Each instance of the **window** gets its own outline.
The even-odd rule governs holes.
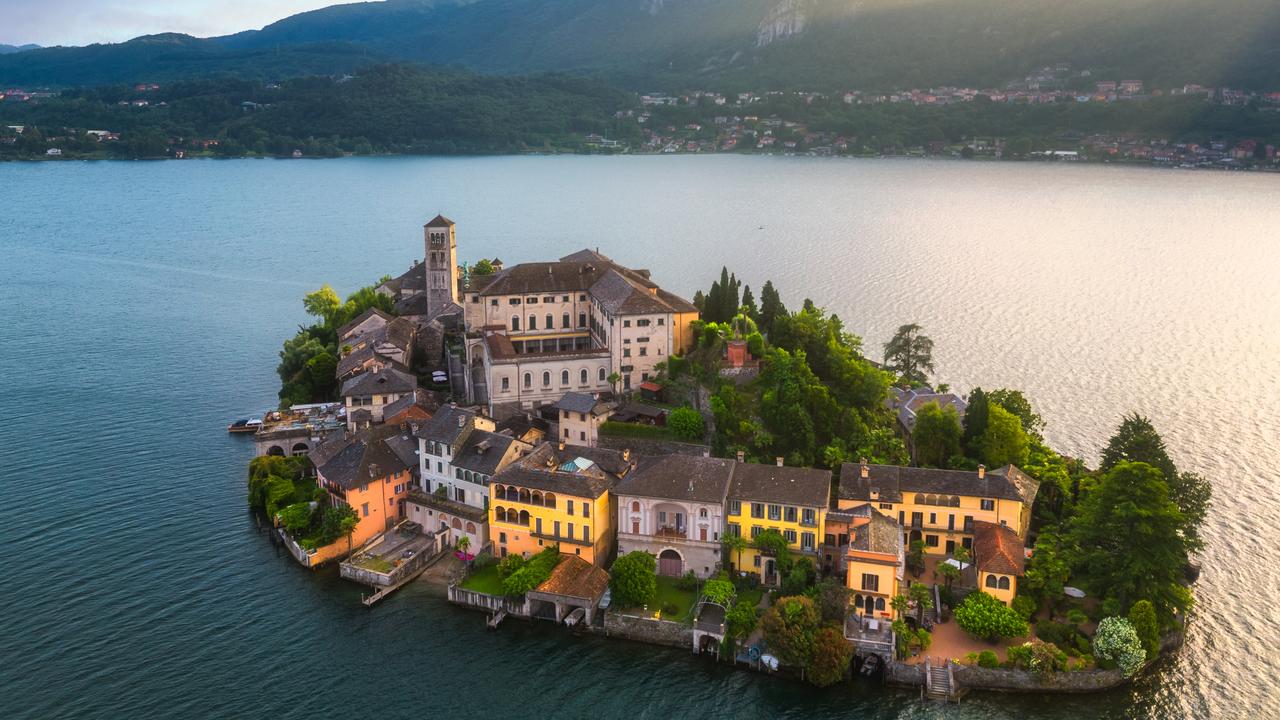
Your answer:
[[[549,387],[551,384],[551,375],[549,371],[544,371],[542,378],[542,385],[545,387]]]
[[[580,294],[579,297],[579,301],[581,302],[585,302],[586,300],[586,295],[584,294]]]
[[[606,382],[607,378],[606,369],[601,367],[598,372],[598,377],[600,382]]]
[[[367,502],[362,504],[362,516],[367,517],[369,516],[369,505]]]
[[[463,479],[463,470],[460,468],[455,468],[455,473],[456,479],[461,480]]]
[[[870,573],[863,573],[861,577],[861,589],[865,591],[878,592],[878,583],[879,579],[878,575]]]
[[[545,329],[554,329],[554,321],[553,316],[550,312],[545,315]]]
[[[931,525],[935,525],[936,523],[936,513],[930,513],[929,516],[929,524]]]
[[[570,378],[569,371],[566,369],[562,371],[561,378],[561,382],[562,386],[568,386],[570,383]]]
[[[639,319],[635,322],[637,327],[648,327],[651,321],[648,319]]]
[[[585,542],[590,540],[590,529],[589,525],[583,525],[582,531],[582,538]]]
[[[512,298],[509,300],[509,304],[514,306],[515,305],[520,305],[522,301],[518,298]]]
[[[990,511],[994,510],[995,506],[995,501],[990,499],[981,499],[981,509],[985,511]]]
[[[631,352],[630,348],[624,348],[623,351],[623,357],[631,357]]]
[[[562,313],[562,328],[569,328],[571,324],[570,315],[569,313]]]
[[[542,532],[542,518],[536,518],[535,523],[535,532],[539,534],[543,533]]]
[[[879,503],[879,509],[887,511],[892,511],[893,505],[890,503]]]
[[[1010,578],[1003,576],[998,579],[998,589],[1005,590],[1010,589]]]
[[[494,307],[498,306],[499,302],[497,298],[495,298],[491,300],[490,305]]]
[[[582,512],[581,514],[583,518],[590,518],[590,504],[585,502],[581,505]]]
[[[568,515],[572,516],[574,513],[574,500],[566,500],[566,511]]]
[[[531,388],[532,382],[532,377],[530,373],[525,373],[524,376],[524,384],[523,382],[525,388]]]
[[[735,516],[741,514],[741,500],[730,500],[728,514]]]
[[[985,583],[986,587],[993,588],[998,588],[998,583],[997,578],[993,575],[988,574],[986,578]]]
[[[649,337],[638,337],[640,338],[636,338],[636,342],[639,343],[648,343],[650,339]]]
[[[571,522],[567,524],[567,533],[566,537],[572,539],[574,536],[574,523]]]
[[[507,541],[506,533],[504,532],[500,532],[500,536],[499,538],[501,543],[505,544]]]
[[[532,298],[526,298],[525,302],[527,303],[525,304],[537,304],[538,302],[538,298],[534,297],[530,297]]]
[[[797,535],[795,531],[790,529],[786,529],[783,533],[784,539],[790,544],[795,544],[797,539]]]
[[[816,511],[810,507],[803,510],[801,525],[814,526],[816,525]]]
[[[555,301],[555,297],[553,296],[545,296],[542,298],[542,302],[547,303],[554,303]]]
[[[955,514],[949,514],[948,519],[948,530],[952,532],[955,528]]]
[[[629,320],[623,320],[623,327],[630,327],[631,325],[631,321]]]
[[[658,318],[657,321],[657,325],[659,326],[663,326],[664,324],[664,318]]]
[[[925,535],[925,543],[927,547],[933,547],[935,548],[939,546],[939,537],[936,535]]]
[[[511,321],[511,331],[520,331],[520,320],[519,316],[512,316]]]
[[[740,537],[741,533],[740,525],[735,523],[731,523],[727,525],[727,535],[731,536]]]
[[[974,524],[974,518],[971,516],[964,516],[963,523],[963,531],[967,533],[972,533],[974,529],[973,522]]]
[[[761,558],[758,554],[753,557],[753,566],[759,568],[761,565]]]
[[[509,391],[509,378],[505,377],[501,377],[501,387],[502,391]]]
[[[751,503],[751,517],[756,518],[764,518],[764,505],[761,503]]]
[[[554,537],[561,537],[561,524],[558,520],[554,522]]]
[[[585,313],[579,313],[578,318],[577,326],[581,328],[587,326],[586,315]]]
[[[797,508],[790,506],[786,506],[785,509],[784,517],[787,522],[796,522],[797,514]]]
[[[528,330],[537,330],[537,319],[535,315],[530,314],[528,317]]]
[[[456,501],[465,504],[466,500],[466,494],[464,489],[460,488],[455,488],[455,497]]]
[[[750,533],[752,539],[756,538],[764,529],[759,526],[752,526]]]
[[[806,532],[801,534],[801,549],[807,551],[813,551],[815,548],[815,534],[811,532]]]
[[[586,441],[586,435],[585,431],[580,431],[580,440],[584,442]]]
[[[562,296],[561,301],[564,302],[569,302],[570,300],[570,296]]]
[[[584,386],[588,384],[588,371],[584,368],[580,370],[580,385],[584,385]]]
[[[647,348],[643,347],[642,347],[640,348],[639,349],[639,355],[642,357],[647,356]]]
[[[770,504],[768,507],[768,519],[777,521],[781,519],[781,506],[776,504]]]

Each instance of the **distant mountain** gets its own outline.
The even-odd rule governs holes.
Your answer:
[[[22,52],[30,50],[40,49],[41,46],[34,44],[26,44],[18,46],[5,44],[0,44],[0,55],[16,53]]]
[[[205,40],[160,35],[119,45],[47,49],[0,58],[0,82],[78,83],[143,79],[221,72],[267,76],[304,71],[330,73],[347,71],[365,56],[437,64],[459,64],[482,72],[523,73],[547,70],[581,72],[605,77],[635,89],[804,87],[881,89],[942,84],[996,84],[1019,78],[1044,66],[1065,62],[1105,79],[1138,79],[1168,87],[1190,82],[1272,90],[1280,87],[1280,3],[1268,0],[741,0],[392,0],[335,6],[286,18],[259,30]]]

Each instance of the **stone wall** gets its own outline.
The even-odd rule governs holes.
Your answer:
[[[1072,693],[1095,692],[1116,687],[1129,681],[1119,670],[1091,670],[1072,672],[1058,672],[1042,675],[1023,670],[992,668],[983,668],[976,666],[954,665],[954,677],[961,688],[1009,692],[1041,692]]]
[[[620,637],[631,640],[680,648],[692,653],[692,628],[681,623],[623,614],[612,610],[606,613],[604,623],[604,634],[613,637]]]

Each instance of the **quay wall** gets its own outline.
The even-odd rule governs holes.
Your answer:
[[[630,640],[678,648],[692,652],[692,627],[679,623],[651,618],[623,614],[611,611],[605,614],[604,625],[604,635],[612,637],[619,637]]]
[[[517,600],[464,589],[454,583],[448,587],[448,598],[450,602],[473,609],[494,613],[500,610],[505,610],[508,614],[521,617],[529,617],[528,604],[526,599]]]

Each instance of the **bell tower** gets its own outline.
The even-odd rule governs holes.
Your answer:
[[[424,236],[425,252],[423,265],[426,276],[426,285],[428,317],[435,317],[451,303],[457,304],[459,299],[457,283],[457,248],[455,232],[455,223],[442,215],[438,215],[424,226]]]

